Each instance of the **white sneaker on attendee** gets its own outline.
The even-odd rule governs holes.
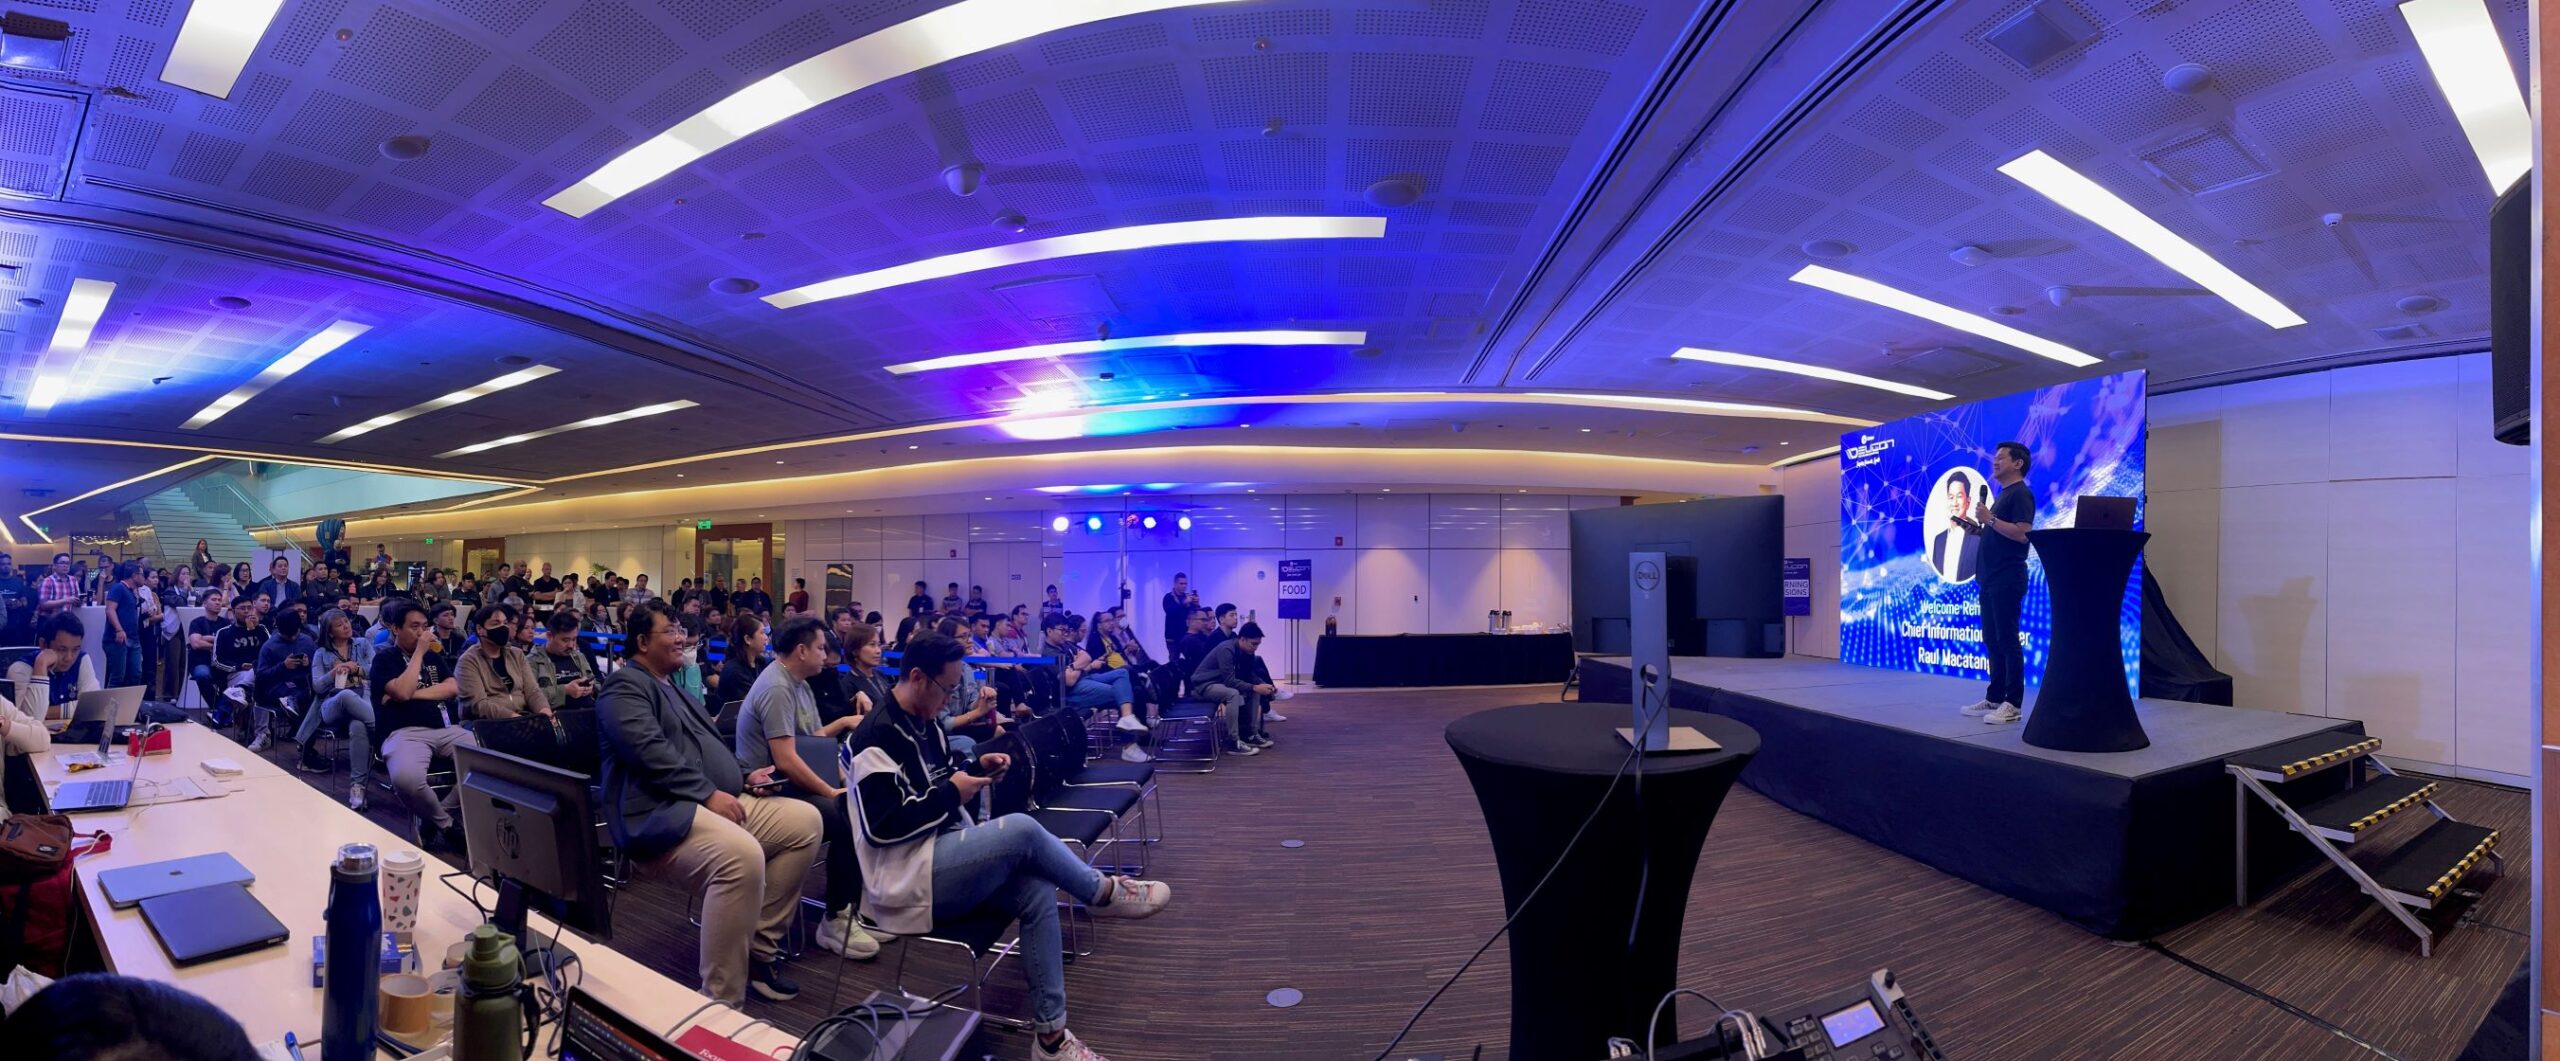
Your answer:
[[[1960,714],[1970,717],[1978,717],[1987,714],[1996,709],[1997,705],[1985,699],[1977,701],[1962,708]]]
[[[1222,754],[1233,756],[1251,756],[1259,754],[1259,749],[1252,744],[1240,743],[1228,743],[1222,749]]]
[[[347,797],[347,804],[351,810],[360,812],[366,809],[367,803],[367,796],[362,783],[357,783],[350,786]]]
[[[272,745],[271,737],[262,728],[247,747],[247,750],[253,753],[262,752]]]
[[[1294,693],[1288,686],[1275,686],[1275,690],[1270,699],[1274,701],[1284,701],[1294,698]]]
[[[1148,731],[1145,723],[1139,718],[1138,713],[1135,709],[1124,709],[1115,725],[1118,730],[1125,732],[1142,733]]]
[[[1283,722],[1288,721],[1288,717],[1276,711],[1271,710],[1266,707],[1263,716],[1263,720],[1267,722]]]
[[[860,926],[851,910],[847,909],[825,919],[817,928],[817,942],[822,948],[850,959],[868,960],[877,956],[882,945]]]
[[[1245,738],[1244,742],[1258,749],[1267,749],[1273,747],[1275,743],[1267,734],[1257,734],[1249,738]]]
[[[2020,721],[2023,716],[2019,708],[2011,704],[2003,703],[1983,716],[1983,723],[1993,725],[2012,724]]]
[[[1120,757],[1123,761],[1133,763],[1143,763],[1151,761],[1153,757],[1137,744],[1131,743],[1123,746]]]
[[[1169,901],[1171,893],[1169,886],[1161,882],[1138,880],[1125,877],[1110,878],[1115,891],[1108,904],[1089,907],[1094,916],[1127,919],[1139,919],[1151,916],[1161,910]]]
[[[896,941],[899,937],[894,933],[865,917],[857,917],[857,922],[863,930],[867,933],[876,941],[883,944]]]
[[[1035,1035],[1034,1040],[1036,1061],[1107,1061],[1103,1057],[1086,1045],[1070,1031],[1065,1033],[1064,1037],[1055,1049],[1050,1048]]]

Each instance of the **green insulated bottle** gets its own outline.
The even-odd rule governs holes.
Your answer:
[[[468,953],[461,968],[460,987],[455,997],[453,1056],[457,1061],[523,1061],[522,1017],[518,995],[520,956],[514,941],[492,924],[484,923],[468,934]]]

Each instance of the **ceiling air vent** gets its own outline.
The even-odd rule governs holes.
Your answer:
[[[2182,135],[2140,154],[2141,161],[2156,174],[2193,195],[2231,188],[2272,174],[2273,170],[2258,153],[2221,126]]]
[[[1982,33],[1983,42],[2030,73],[2066,56],[2097,37],[2100,30],[2087,16],[2065,0],[2041,0]]]
[[[1891,355],[1905,371],[1936,381],[1958,380],[2009,367],[2009,363],[1967,347],[1957,346],[1943,346],[1912,353],[1895,353]]]

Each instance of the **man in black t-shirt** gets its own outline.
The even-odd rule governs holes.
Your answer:
[[[456,746],[479,747],[470,732],[455,725],[457,688],[452,656],[431,648],[429,615],[407,598],[395,598],[383,607],[382,620],[391,630],[392,645],[375,654],[369,670],[369,688],[375,708],[377,731],[384,733],[379,750],[399,797],[417,819],[417,840],[422,849],[464,851],[463,837],[450,800],[438,800],[426,777],[436,755],[450,756]]]
[[[235,719],[245,727],[251,716],[249,696],[258,655],[269,635],[258,619],[261,597],[246,593],[232,602],[231,623],[217,631],[214,649],[213,669],[222,687],[221,697],[211,705],[217,725],[226,725]]]
[[[556,606],[559,593],[562,588],[562,582],[553,576],[551,563],[546,562],[541,565],[540,576],[530,584],[531,598],[530,603],[537,619],[546,619]]]
[[[205,614],[189,621],[184,632],[186,643],[186,670],[190,680],[194,682],[205,707],[212,708],[221,702],[221,686],[213,666],[218,635],[228,622],[225,616],[230,602],[219,589],[207,593],[202,602]]]
[[[907,603],[906,613],[912,616],[932,611],[936,603],[929,593],[928,584],[922,580],[918,580],[913,583],[913,592]]]
[[[32,640],[33,592],[29,582],[6,553],[0,553],[0,644],[27,644]]]
[[[2025,479],[2030,453],[2017,441],[2003,441],[1995,449],[1992,478],[2001,486],[1979,524],[1981,543],[1977,564],[1981,629],[1989,681],[1984,700],[1963,709],[1965,715],[1979,715],[1987,725],[2011,724],[2022,719],[2023,685],[2023,651],[2019,636],[2019,618],[2027,588],[2027,532],[2032,528],[2037,502]]]

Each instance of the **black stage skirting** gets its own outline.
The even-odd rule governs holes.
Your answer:
[[[1319,638],[1312,677],[1319,687],[1401,687],[1561,683],[1571,676],[1576,658],[1571,634],[1473,634],[1327,635]]]
[[[2122,754],[2061,752],[2024,745],[2017,725],[1992,727],[1957,711],[1980,695],[1980,683],[1804,659],[1746,660],[1683,657],[1673,660],[1672,706],[1733,717],[1760,733],[1761,749],[1740,780],[1778,803],[1961,878],[2049,910],[2093,932],[2120,939],[2149,938],[2233,903],[2234,784],[2220,765],[2225,756],[2337,728],[2362,733],[2358,721],[2143,699],[2136,704],[2154,745]],[[2251,884],[2258,895],[2290,878],[2317,856],[2270,811],[2251,800]],[[1581,697],[1584,702],[1625,702],[1630,696],[1627,666],[1621,659],[1583,659]]]

